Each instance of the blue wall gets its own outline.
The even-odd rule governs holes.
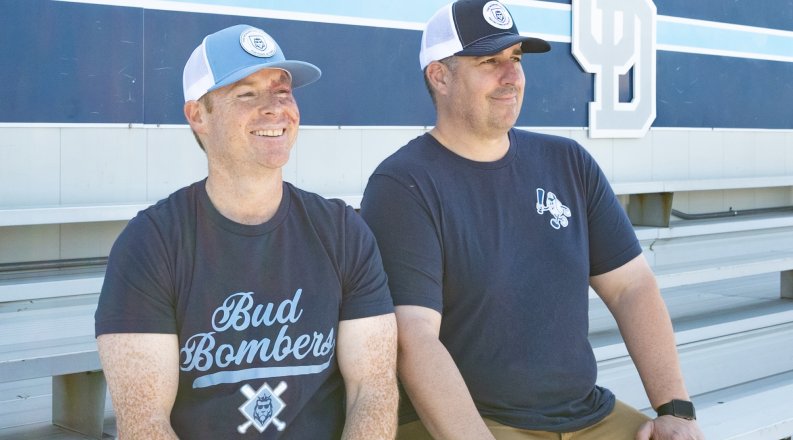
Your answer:
[[[409,30],[117,7],[38,0],[4,2],[0,19],[0,56],[5,66],[0,73],[0,122],[113,123],[183,124],[181,74],[183,63],[204,35],[232,24],[247,23],[265,29],[279,41],[287,56],[312,62],[324,70],[321,81],[296,92],[304,125],[433,125],[433,110],[417,62],[420,31]],[[793,63],[660,51],[657,58],[657,127],[793,128]],[[527,85],[520,125],[576,127],[587,126],[587,104],[592,98],[592,76],[583,72],[570,54],[570,44],[554,43],[551,53],[524,57]],[[793,0],[757,1],[723,0],[657,0],[659,14],[785,29],[793,29]]]
[[[26,1],[3,1],[0,13],[0,57],[4,66],[0,71],[0,122],[142,122],[144,113],[142,95],[144,83],[143,72],[143,9],[79,5],[38,0]]]
[[[789,0],[655,0],[658,14],[704,20],[793,31],[793,1]]]

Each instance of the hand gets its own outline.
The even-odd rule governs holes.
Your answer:
[[[665,415],[644,423],[640,428],[635,437],[636,440],[704,440],[704,436],[695,420],[688,420],[668,415]]]

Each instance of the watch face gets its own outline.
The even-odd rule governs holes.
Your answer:
[[[695,419],[694,408],[692,402],[688,401],[678,400],[673,400],[672,403],[673,408],[672,415],[682,418],[691,419]]]

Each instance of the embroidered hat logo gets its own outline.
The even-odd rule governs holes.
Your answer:
[[[240,34],[240,44],[245,51],[251,55],[261,58],[268,58],[273,56],[277,49],[276,44],[272,38],[267,34],[259,29],[252,28],[245,31]]]
[[[483,15],[486,21],[493,26],[500,29],[508,29],[512,28],[513,24],[512,18],[508,11],[504,8],[502,4],[497,1],[491,1],[486,3],[483,9]]]

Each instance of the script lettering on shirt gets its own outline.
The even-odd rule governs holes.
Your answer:
[[[332,327],[325,332],[317,331],[296,335],[289,335],[290,325],[298,323],[303,315],[303,310],[299,305],[303,289],[298,289],[293,296],[278,303],[256,304],[253,292],[240,292],[229,295],[213,313],[211,325],[214,331],[198,333],[187,339],[180,351],[180,367],[182,371],[207,371],[213,368],[224,368],[266,363],[270,361],[279,362],[293,359],[298,361],[313,357],[327,362],[335,349],[335,331]],[[240,332],[253,328],[270,328],[274,329],[280,326],[275,336],[258,339],[234,339],[232,343],[217,343],[219,336],[233,332]],[[270,335],[274,332],[262,332]],[[226,341],[230,338],[222,338]]]
[[[296,323],[302,314],[302,309],[296,312],[298,303],[302,294],[302,289],[298,289],[292,299],[283,300],[274,313],[275,306],[273,303],[261,304],[254,304],[253,292],[241,292],[230,295],[224,302],[222,306],[214,311],[212,325],[215,331],[222,332],[230,328],[241,331],[250,327],[271,326],[277,322],[281,324]]]

